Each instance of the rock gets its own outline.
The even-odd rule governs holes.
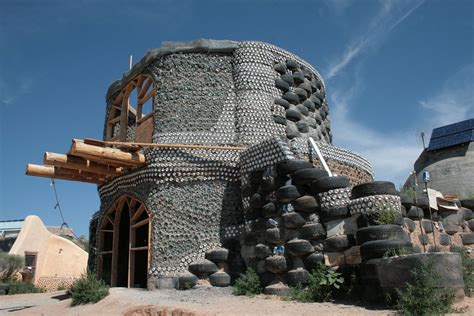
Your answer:
[[[344,235],[355,234],[358,228],[357,224],[357,220],[360,214],[356,214],[348,218],[332,220],[324,223],[327,238],[339,235]]]

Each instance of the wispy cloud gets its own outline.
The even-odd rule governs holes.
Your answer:
[[[357,57],[383,40],[386,35],[395,28],[407,18],[419,7],[423,4],[425,0],[418,0],[410,1],[406,0],[404,1],[383,1],[378,12],[368,25],[367,30],[362,34],[354,39],[348,46],[340,57],[330,65],[326,75],[328,80],[334,77],[342,71],[346,67]],[[339,1],[335,1],[337,4]]]
[[[363,80],[354,80],[359,83],[347,90],[337,88],[332,90],[333,92],[330,97],[331,104],[338,104],[331,111],[331,124],[334,131],[334,144],[340,147],[350,149],[371,161],[377,179],[392,181],[397,185],[404,183],[409,173],[413,168],[413,163],[421,151],[421,146],[416,139],[415,131],[410,129],[393,133],[381,132],[365,126],[361,123],[354,120],[350,114],[350,107],[349,103],[356,98],[359,92],[363,88],[360,83]]]
[[[474,64],[470,64],[462,68],[453,75],[447,79],[438,92],[427,100],[420,101],[419,103],[426,112],[426,126],[430,132],[433,127],[445,125],[474,117]]]
[[[19,78],[19,80],[13,80],[9,81],[5,80],[1,75],[0,78],[0,103],[4,106],[9,106],[15,103],[18,98],[31,92],[33,81],[30,77]]]

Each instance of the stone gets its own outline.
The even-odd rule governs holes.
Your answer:
[[[325,265],[333,267],[336,266],[342,266],[346,264],[345,260],[345,256],[343,252],[326,252],[324,255]]]
[[[357,224],[357,220],[360,214],[355,214],[348,218],[342,219],[338,219],[326,222],[324,224],[326,230],[326,234],[327,238],[339,235],[344,235],[355,234],[358,228]]]

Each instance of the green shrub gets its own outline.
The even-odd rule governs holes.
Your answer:
[[[305,302],[326,302],[334,299],[337,295],[344,283],[344,279],[341,274],[321,263],[320,263],[319,267],[311,272],[308,286],[305,289],[300,286],[291,288],[288,297],[290,299]]]
[[[31,293],[40,293],[44,291],[40,288],[35,287],[35,285],[30,282],[24,281],[13,280],[9,280],[8,282],[9,286],[8,295],[20,294]]]
[[[396,256],[400,256],[409,254],[407,249],[404,247],[400,247],[398,248],[393,248],[388,250],[383,254],[383,258],[387,258]]]
[[[9,254],[5,252],[0,251],[0,281],[5,282],[6,282],[11,279],[14,274],[22,269],[24,264],[24,260],[22,256]]]
[[[238,279],[235,281],[233,294],[237,295],[241,295],[252,296],[258,294],[262,292],[262,287],[259,278],[257,274],[252,268],[248,268],[245,273],[240,275]]]
[[[403,290],[397,290],[397,294],[396,307],[400,310],[403,315],[438,315],[447,313],[452,311],[451,306],[454,296],[454,292],[449,289],[445,289],[436,287],[436,282],[437,276],[432,269],[432,265],[428,264],[428,265],[418,267],[411,272],[414,277],[414,282],[411,284],[407,283],[407,287]]]
[[[401,196],[402,195],[404,195],[415,198],[416,192],[412,187],[402,187],[400,191]]]
[[[90,272],[88,272],[73,283],[71,287],[68,291],[72,298],[72,305],[77,305],[81,304],[94,303],[98,302],[109,294],[109,289],[107,285],[101,280],[97,280],[94,274]]]
[[[451,249],[451,251],[459,253],[461,255],[462,261],[463,278],[465,286],[464,290],[466,295],[470,297],[474,294],[474,259],[471,258],[464,248],[459,247],[455,247]]]

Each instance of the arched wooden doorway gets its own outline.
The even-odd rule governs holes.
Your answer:
[[[143,203],[133,197],[127,196],[123,196],[116,201],[103,217],[99,229],[99,254],[98,277],[111,286],[147,288],[147,273],[150,262],[149,258],[150,254],[149,248],[150,244],[150,216]]]

